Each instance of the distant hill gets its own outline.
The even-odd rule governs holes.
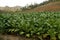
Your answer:
[[[49,2],[46,4],[39,6],[35,7],[34,9],[26,10],[28,12],[38,12],[49,11],[60,11],[60,1],[57,1],[53,2]]]
[[[0,7],[0,11],[9,11],[7,12],[11,11],[13,12],[17,11],[21,11],[22,10],[20,6],[11,7],[5,6],[7,7]]]
[[[50,1],[46,1],[40,4],[30,5],[27,7],[22,7],[18,6],[12,7],[5,6],[7,7],[0,7],[0,11],[9,11],[7,12],[11,11],[14,12],[18,11],[23,12],[37,12],[50,11],[60,11],[60,0],[48,0]]]
[[[32,10],[39,11],[60,11],[60,2],[51,2],[45,5],[41,6],[40,6]]]

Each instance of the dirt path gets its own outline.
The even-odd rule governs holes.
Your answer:
[[[0,40],[35,40],[37,39],[29,38],[19,36],[9,35],[0,35]]]

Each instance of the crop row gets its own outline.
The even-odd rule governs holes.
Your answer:
[[[55,36],[56,38],[60,39],[60,12],[39,12],[33,13],[35,12],[31,13],[0,13],[0,33],[7,33],[14,34],[25,35],[27,37],[32,37],[34,35],[40,36],[44,34],[46,35],[46,33],[48,37],[48,34],[51,38],[52,40]],[[57,36],[58,37],[56,37],[56,36]]]

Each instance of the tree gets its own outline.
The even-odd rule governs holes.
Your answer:
[[[48,0],[52,2],[59,1],[60,1],[60,0]]]

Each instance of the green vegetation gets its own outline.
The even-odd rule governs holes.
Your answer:
[[[0,33],[4,33],[13,34],[25,35],[27,37],[33,37],[35,35],[39,36],[37,37],[41,39],[42,36],[43,40],[45,38],[47,38],[47,36],[50,36],[50,39],[52,40],[60,39],[60,12],[34,12],[32,13],[0,13]],[[40,38],[40,36],[41,36],[41,37]],[[55,38],[56,38],[57,39],[55,39]]]
[[[52,2],[59,1],[60,1],[60,0],[48,0]]]

